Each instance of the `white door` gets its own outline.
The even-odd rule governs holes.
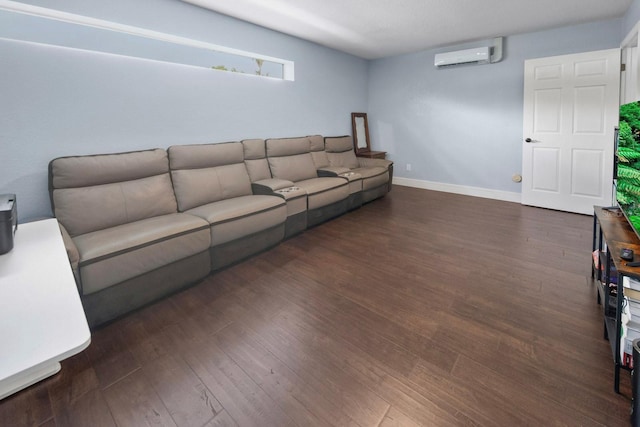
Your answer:
[[[525,61],[524,88],[524,111],[522,204],[592,215],[594,205],[611,206],[612,196],[614,133],[618,122],[620,79],[620,49],[609,50],[535,59]]]

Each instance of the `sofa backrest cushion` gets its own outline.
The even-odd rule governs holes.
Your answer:
[[[310,150],[313,152],[324,151],[325,147],[324,141],[324,137],[321,135],[314,135],[306,137],[309,139],[310,145]]]
[[[351,136],[343,136],[339,137],[329,137],[325,138],[325,149],[329,162],[331,166],[339,166],[341,167],[356,168],[360,166],[354,152],[353,144]]]
[[[295,182],[317,177],[317,170],[310,151],[311,144],[309,138],[303,137],[301,138],[293,138],[271,139],[266,140],[266,151],[270,169],[273,177]]]
[[[324,137],[320,135],[314,135],[308,137],[310,141],[310,147],[313,160],[315,165],[317,169],[321,169],[330,165],[325,149]]]
[[[266,154],[265,141],[262,139],[249,139],[242,141],[244,152],[245,163],[251,182],[254,182],[272,178],[267,159],[266,158]]]
[[[171,173],[179,210],[184,211],[199,206],[221,200],[248,195],[252,194],[250,179],[244,161],[244,154],[243,145],[239,142],[173,146],[168,149]]]
[[[49,183],[54,214],[71,236],[75,236],[151,217],[177,212],[177,207],[169,173],[167,153],[161,149],[113,154],[65,157],[52,160],[49,166]]]
[[[242,141],[243,149],[244,160],[251,160],[262,159],[266,158],[266,152],[265,141],[262,139],[247,139]]]

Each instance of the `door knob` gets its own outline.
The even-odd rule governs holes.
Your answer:
[[[533,141],[531,138],[527,138],[526,137],[525,142],[530,143]]]

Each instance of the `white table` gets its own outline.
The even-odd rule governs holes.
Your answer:
[[[60,368],[59,362],[85,349],[90,344],[90,333],[56,219],[49,219],[19,225],[15,237],[13,250],[0,256],[0,400],[58,372]]]

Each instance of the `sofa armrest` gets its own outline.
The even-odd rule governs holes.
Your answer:
[[[252,188],[253,194],[260,195],[272,195],[277,190],[294,186],[294,183],[291,181],[275,178],[266,179],[257,181],[252,184]]]
[[[348,172],[350,171],[350,169],[346,167],[336,166],[326,166],[317,170],[317,173],[319,177],[335,177]]]
[[[389,160],[381,159],[375,159],[360,157],[357,158],[360,167],[369,167],[376,166],[383,167],[387,169],[389,168],[389,166],[393,164],[393,162]]]
[[[77,247],[66,229],[62,224],[58,222],[63,241],[76,283],[81,295],[82,293],[82,288],[80,280],[79,271],[79,260],[80,256]]]

